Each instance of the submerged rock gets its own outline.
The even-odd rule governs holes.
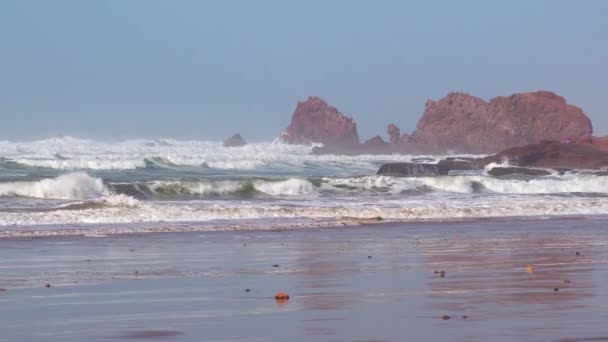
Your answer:
[[[487,171],[488,174],[494,176],[502,176],[516,174],[534,176],[546,176],[551,174],[551,172],[547,170],[541,169],[528,168],[520,167],[495,167]]]
[[[435,164],[407,163],[386,163],[388,164],[383,164],[377,172],[378,175],[388,175],[411,176],[417,177],[447,175],[447,170],[442,169]]]

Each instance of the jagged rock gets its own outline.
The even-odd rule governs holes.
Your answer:
[[[586,142],[591,139],[592,127],[590,120],[580,108],[567,104],[564,98],[548,91],[537,91],[539,92],[515,94],[508,97],[497,97],[487,102],[479,98],[463,93],[451,93],[438,101],[427,101],[424,113],[410,139],[419,149],[437,153],[454,152],[477,153],[493,153],[509,147],[537,143],[544,140],[579,142]]]
[[[247,144],[246,142],[239,133],[235,134],[224,141],[223,144],[224,147],[238,147],[243,146]]]
[[[327,147],[350,147],[359,145],[359,139],[357,131],[356,124],[352,119],[347,117],[318,97],[309,97],[305,102],[298,102],[297,106],[292,116],[291,123],[278,139],[282,142],[292,144],[300,144],[309,145],[313,143],[322,143]]]
[[[406,133],[403,133],[400,138],[399,140],[399,144],[402,145],[408,144],[411,140],[411,136]]]
[[[389,143],[385,142],[380,136],[376,136],[372,138],[365,141],[358,149],[363,153],[372,153],[370,154],[379,153],[387,153],[388,149]]]
[[[387,129],[387,133],[389,136],[389,142],[391,145],[395,145],[399,144],[400,136],[400,129],[394,124],[392,123],[388,125]]]

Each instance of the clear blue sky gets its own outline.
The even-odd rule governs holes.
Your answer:
[[[320,96],[349,116],[356,118],[362,138],[385,133],[387,123],[394,122],[404,131],[413,130],[428,98],[438,99],[450,91],[464,91],[488,99],[495,96],[541,89],[553,90],[580,107],[592,118],[597,133],[608,134],[608,1],[330,1],[253,1],[53,0],[1,0],[0,5],[0,140],[21,140],[61,134],[95,138],[160,137],[220,139],[238,131],[251,140],[271,140],[286,127],[297,101],[312,95]]]

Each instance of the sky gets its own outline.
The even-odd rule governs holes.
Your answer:
[[[581,108],[591,118],[596,134],[608,134],[608,1],[434,1],[278,0],[274,1],[122,0],[89,1],[77,0],[4,0],[0,1],[0,141],[35,139],[61,135],[100,139],[161,138],[220,140],[238,131],[250,141],[270,141],[286,128],[297,102],[315,94],[356,120],[362,140],[378,134],[386,136],[386,124],[393,122],[406,132],[413,131],[428,99],[438,99],[452,91],[463,91],[487,100],[493,97],[543,89],[554,91]]]

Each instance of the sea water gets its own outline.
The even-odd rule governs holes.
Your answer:
[[[255,143],[240,147],[223,147],[220,142],[164,139],[145,139],[105,142],[66,137],[59,137],[31,142],[0,142],[0,236],[91,234],[184,230],[292,228],[350,224],[363,220],[376,220],[402,222],[428,220],[454,220],[498,217],[592,215],[608,214],[608,178],[584,172],[574,172],[538,177],[521,176],[491,177],[484,170],[433,177],[394,177],[375,174],[381,164],[388,162],[408,162],[422,157],[433,164],[446,156],[380,155],[315,155],[311,147],[270,143]]]

